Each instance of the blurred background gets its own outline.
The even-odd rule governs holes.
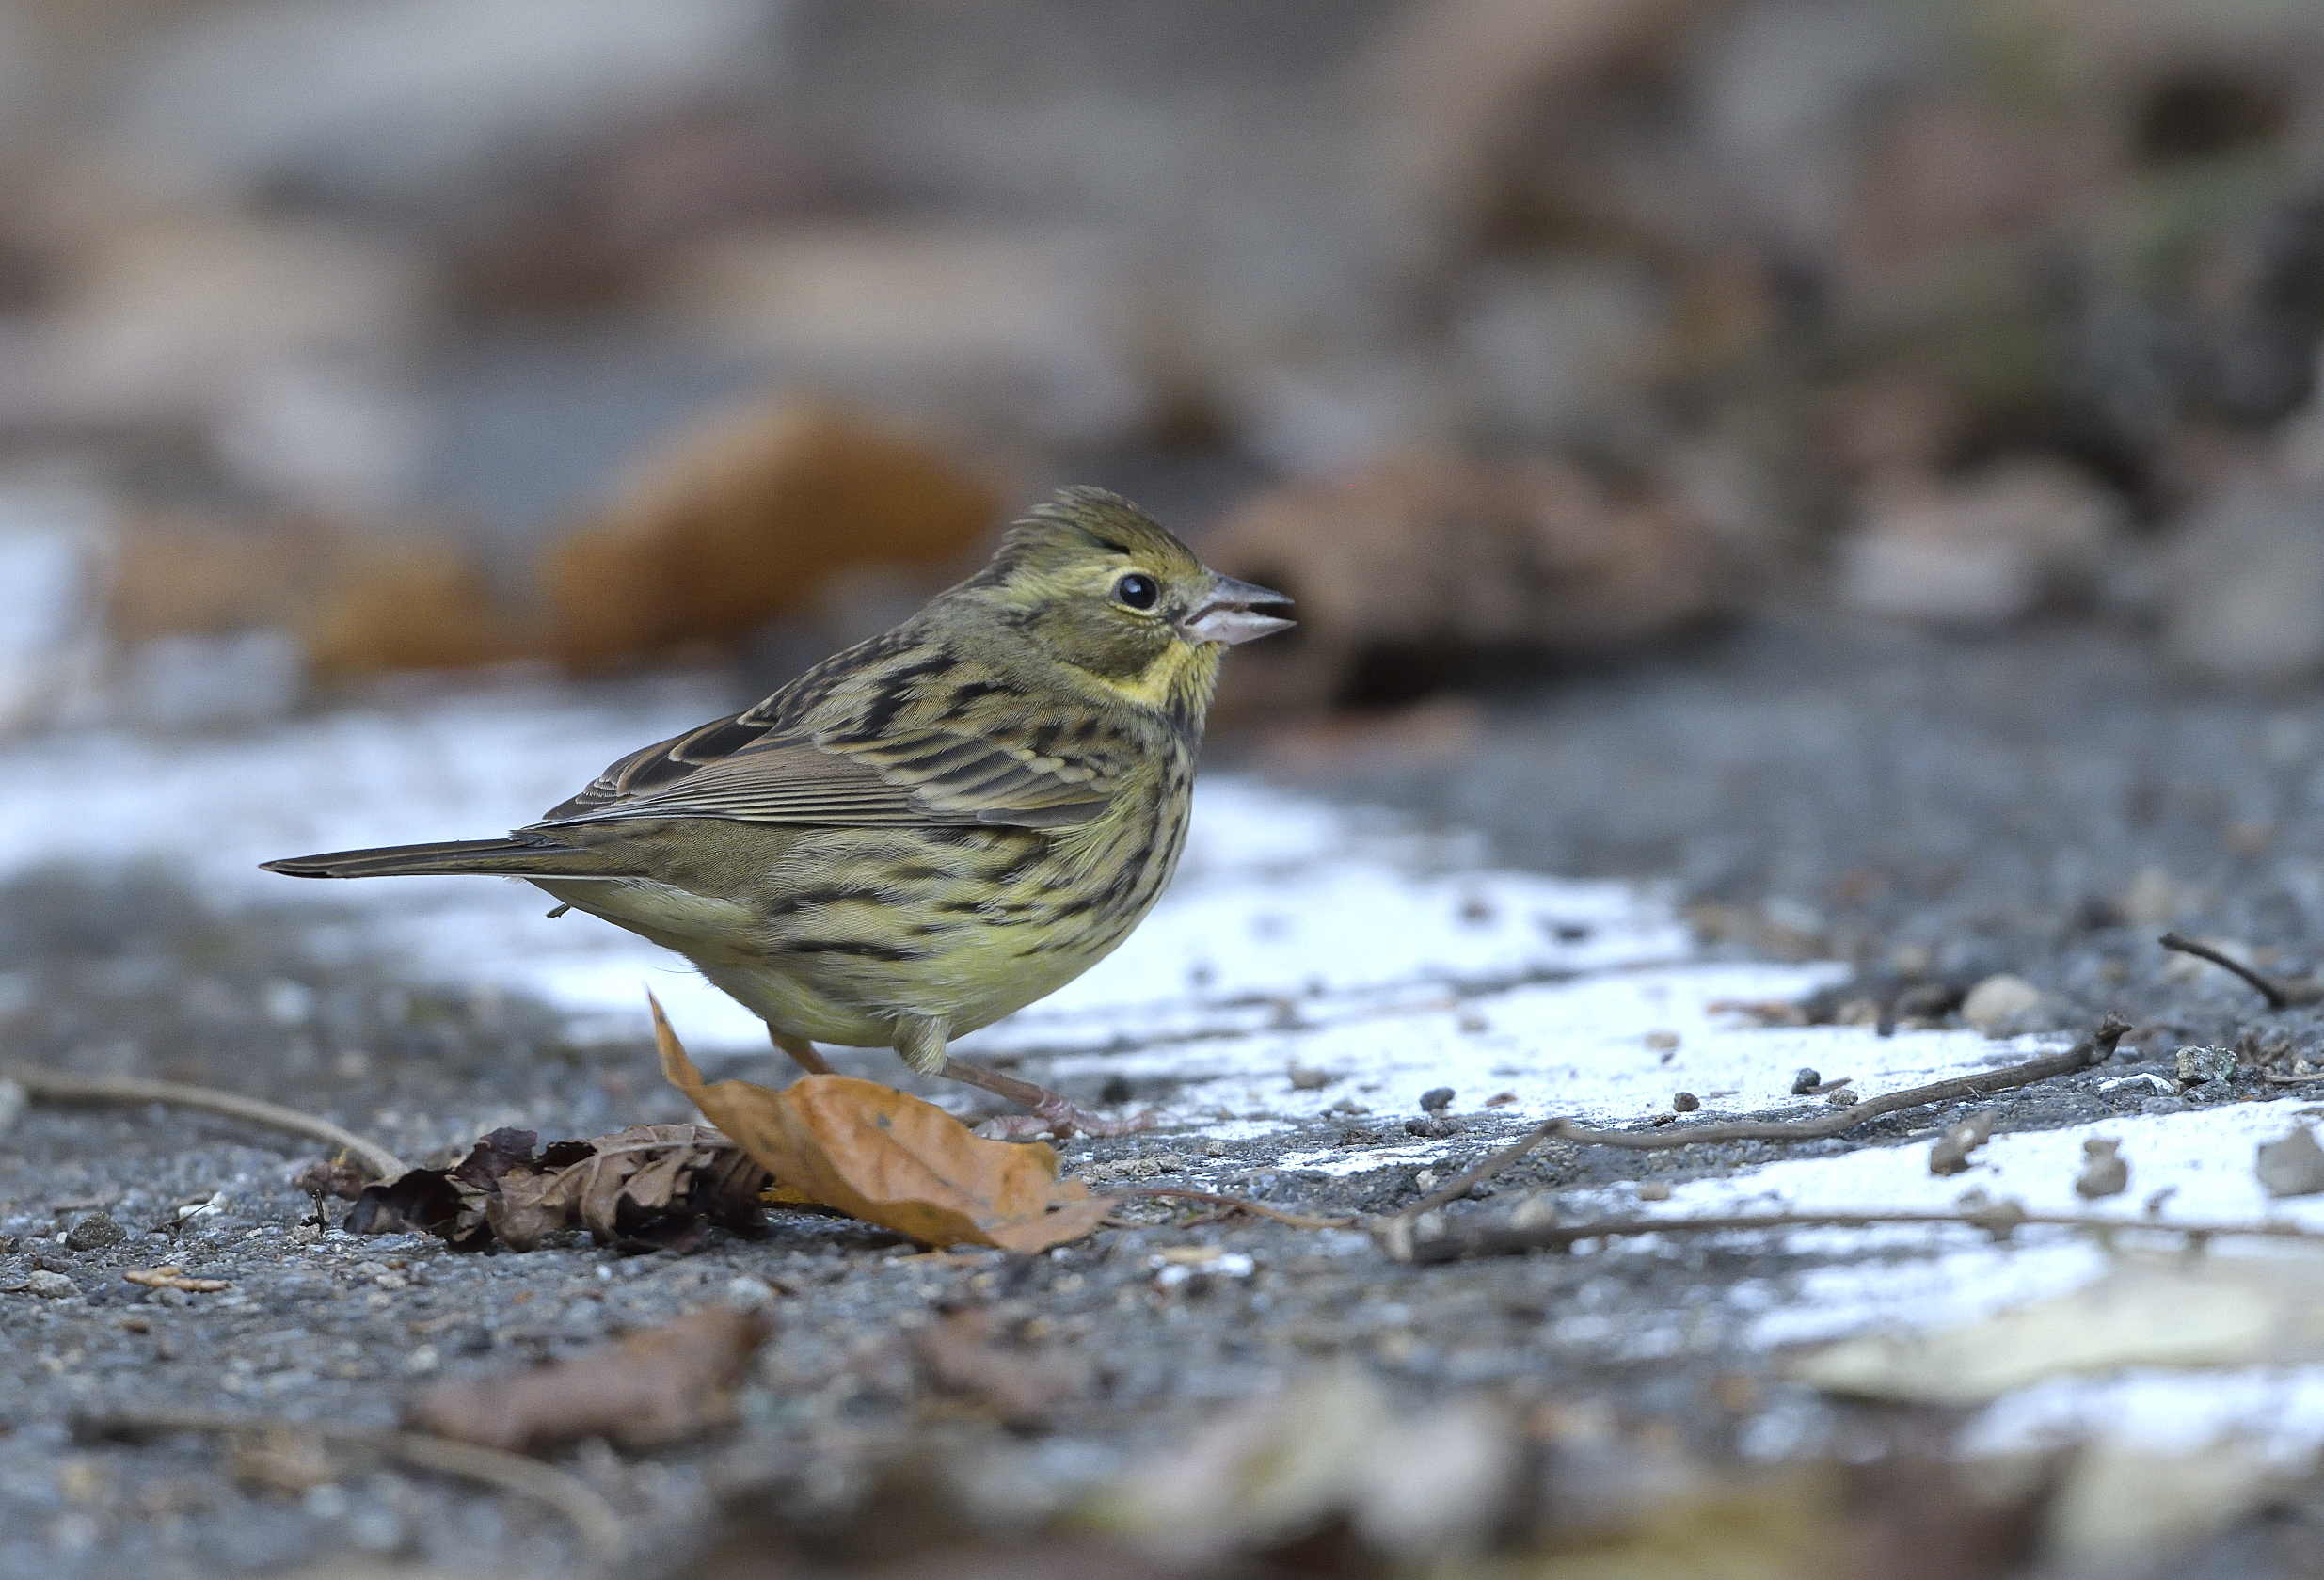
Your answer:
[[[2324,304],[2324,10],[2300,0],[1001,0],[970,7],[818,0],[9,0],[0,7],[0,725],[214,728],[262,720],[400,677],[731,664],[750,694],[897,617],[976,559],[999,522],[1060,481],[1101,482],[1137,496],[1227,568],[1285,586],[1306,605],[1303,630],[1231,665],[1231,719],[1377,712],[1791,609],[1980,633],[2058,618],[2114,623],[2191,677],[2281,683],[2324,670],[2324,417],[2314,390]]]

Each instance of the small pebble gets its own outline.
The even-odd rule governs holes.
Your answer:
[[[1456,1095],[1455,1089],[1448,1086],[1441,1086],[1425,1092],[1418,1102],[1420,1107],[1425,1113],[1438,1113],[1450,1106]]]
[[[1826,1105],[1833,1108],[1848,1108],[1856,1105],[1860,1100],[1860,1094],[1848,1087],[1831,1092],[1825,1098]]]
[[[128,1239],[128,1233],[119,1222],[106,1213],[100,1211],[79,1220],[65,1235],[65,1244],[71,1251],[81,1252],[106,1249],[122,1244]]]
[[[70,1298],[78,1294],[79,1290],[73,1281],[60,1273],[40,1269],[27,1275],[24,1287],[26,1292],[36,1296],[51,1299]]]
[[[1929,1168],[1932,1174],[1942,1176],[1967,1172],[1970,1155],[1990,1140],[1995,1118],[1990,1110],[1970,1115],[1953,1126],[1930,1149]]]
[[[1700,1100],[1694,1093],[1682,1091],[1675,1094],[1672,1100],[1672,1108],[1679,1112],[1691,1112],[1700,1109]]]
[[[2185,1086],[2229,1079],[2234,1075],[2236,1065],[2236,1055],[2232,1047],[2205,1046],[2182,1046],[2176,1050],[2174,1062],[2177,1078]]]
[[[1334,1077],[1328,1072],[1319,1068],[1307,1067],[1293,1063],[1287,1072],[1290,1084],[1294,1090],[1302,1091],[1319,1090],[1330,1084]]]
[[[1637,1195],[1641,1201],[1657,1202],[1668,1201],[1672,1195],[1671,1187],[1665,1183],[1657,1181],[1642,1184],[1638,1187]]]
[[[1644,1039],[1645,1045],[1650,1049],[1660,1051],[1671,1051],[1680,1046],[1681,1039],[1679,1033],[1666,1030],[1659,1030],[1647,1033]]]
[[[1796,1071],[1791,1089],[1792,1095],[1806,1095],[1813,1093],[1822,1084],[1821,1073],[1812,1067],[1802,1067]]]
[[[2016,1018],[2039,1007],[2042,997],[2040,990],[2021,978],[2006,973],[1990,975],[1972,987],[1962,1002],[1960,1013],[1964,1021],[1974,1029],[1992,1036],[2006,1031]]]
[[[2126,1189],[2129,1175],[2127,1164],[2119,1157],[2119,1140],[2093,1137],[2083,1142],[2084,1164],[2073,1186],[2077,1193],[2086,1199],[2093,1200],[2119,1194]]]
[[[2324,1147],[2319,1146],[2312,1130],[2303,1125],[2276,1141],[2261,1144],[2256,1151],[2254,1173],[2259,1182],[2270,1195],[2278,1197],[2304,1196],[2324,1192]]]

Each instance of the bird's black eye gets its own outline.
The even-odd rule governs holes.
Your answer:
[[[1153,578],[1141,573],[1131,573],[1122,577],[1114,585],[1114,595],[1120,602],[1130,608],[1142,611],[1154,608],[1159,598],[1159,586]]]

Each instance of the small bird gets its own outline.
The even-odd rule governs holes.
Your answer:
[[[334,853],[265,862],[265,870],[306,878],[468,873],[522,877],[560,901],[671,948],[768,1024],[773,1044],[811,1073],[830,1069],[813,1044],[893,1047],[914,1071],[963,1079],[1032,1110],[1006,1132],[1116,1133],[1137,1124],[1088,1115],[1057,1093],[947,1055],[947,1042],[1045,997],[1104,959],[1147,914],[1174,871],[1186,834],[1196,758],[1225,647],[1291,627],[1288,598],[1210,570],[1177,538],[1124,498],[1092,487],[1070,487],[1009,527],[990,563],[893,630],[828,658],[756,706],[624,757],[576,795],[507,837]]]

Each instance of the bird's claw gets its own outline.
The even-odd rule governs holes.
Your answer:
[[[1151,1111],[1115,1120],[1092,1114],[1053,1093],[1034,1105],[1030,1113],[996,1116],[976,1126],[976,1135],[989,1139],[1016,1141],[1051,1137],[1065,1139],[1076,1134],[1098,1138],[1122,1136],[1154,1128],[1159,1119]]]

